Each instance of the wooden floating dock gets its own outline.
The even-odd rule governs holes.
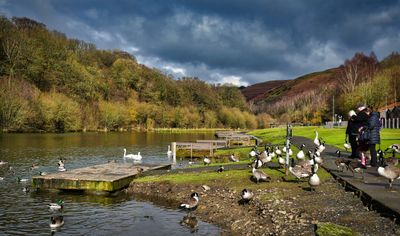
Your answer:
[[[128,186],[131,181],[140,173],[152,170],[163,169],[171,169],[171,165],[147,165],[139,164],[141,165],[130,163],[108,163],[94,166],[70,170],[63,172],[59,172],[48,174],[44,176],[38,176],[32,177],[32,183],[34,188],[42,190],[54,189],[59,190],[75,190],[99,192],[114,192]]]

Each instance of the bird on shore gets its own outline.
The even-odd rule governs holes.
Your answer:
[[[261,168],[261,167],[263,164],[263,163],[259,158],[259,156],[256,156],[256,159],[251,163],[251,167],[256,168],[256,169]]]
[[[271,161],[272,159],[272,158],[267,151],[263,151],[260,155],[259,158],[262,163],[265,164]]]
[[[319,132],[315,131],[315,136],[316,134],[314,141],[313,140],[314,143],[317,147],[321,145],[320,141],[318,137],[318,133]]]
[[[17,181],[18,183],[22,182],[26,182],[29,180],[26,178],[17,177]]]
[[[211,163],[211,159],[206,156],[204,156],[203,161],[204,165],[210,165]]]
[[[254,149],[253,147],[252,152],[251,150],[249,154],[251,157],[255,157],[258,153],[258,152],[255,147]]]
[[[63,209],[64,202],[63,200],[59,200],[55,203],[49,203],[48,207],[50,208],[48,209],[55,210],[59,210]]]
[[[310,165],[296,165],[294,161],[294,158],[291,158],[291,164],[289,167],[289,171],[292,175],[296,177],[297,181],[304,178],[310,177],[312,173],[312,168],[314,168],[314,165],[308,166]]]
[[[247,189],[243,189],[241,192],[241,199],[239,200],[239,204],[244,204],[249,203],[252,199],[254,195],[252,191]]]
[[[278,162],[281,167],[282,167],[286,164],[286,160],[283,158],[281,154],[276,155],[278,156]]]
[[[258,161],[257,163],[256,161],[255,165],[252,170],[253,177],[255,178],[257,184],[258,184],[260,180],[265,181],[267,181],[271,179],[268,175],[267,175],[261,170],[257,169],[258,167],[262,167],[257,165],[259,165]]]
[[[217,170],[218,173],[220,173],[224,171],[226,169],[221,165]]]
[[[305,146],[305,144],[303,144],[298,148],[300,149],[296,156],[297,158],[301,160],[305,158],[305,155],[303,149]]]
[[[346,169],[351,171],[353,174],[353,178],[355,175],[355,173],[361,173],[362,175],[362,179],[364,179],[364,171],[366,168],[366,166],[361,164],[362,163],[357,160],[347,160],[344,162],[346,166]]]
[[[64,221],[63,216],[52,216],[50,220],[50,228],[58,228],[64,225]]]
[[[282,153],[282,152],[279,147],[279,145],[276,145],[275,149],[275,153],[278,155],[281,155]]]
[[[232,162],[239,162],[239,160],[234,156],[236,155],[232,154],[229,156],[229,160]]]
[[[190,195],[190,198],[185,200],[180,203],[179,207],[182,209],[188,210],[189,212],[195,210],[197,208],[199,201],[199,194],[196,192],[195,192]]]
[[[379,174],[389,180],[389,189],[393,188],[392,187],[393,181],[396,179],[400,179],[400,169],[395,166],[385,164],[383,160],[383,154],[381,153],[379,153],[379,166],[377,170]]]
[[[392,156],[388,158],[385,159],[386,164],[394,166],[396,166],[399,164],[399,160],[400,159],[396,158],[395,154],[396,156],[396,152],[394,149],[392,152]],[[378,155],[380,150],[382,152],[380,149],[378,152]]]
[[[312,172],[308,182],[309,183],[311,192],[314,191],[315,193],[315,187],[320,185],[321,183],[320,179],[316,172],[315,171],[314,164],[311,169]]]
[[[48,174],[45,172],[39,171],[39,175],[42,176],[44,176]]]
[[[385,151],[389,149],[393,149],[395,152],[400,153],[400,145],[398,144],[393,144],[389,146]]]
[[[345,162],[346,160],[342,157],[341,156],[341,151],[339,150],[338,149],[335,153],[337,154],[337,158],[335,160],[335,164],[337,167],[339,171],[343,172],[345,167],[346,167],[346,163]]]

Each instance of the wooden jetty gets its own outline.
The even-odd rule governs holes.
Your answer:
[[[63,172],[59,172],[48,174],[44,176],[38,176],[32,177],[32,182],[33,188],[43,190],[53,189],[60,190],[77,190],[93,192],[114,192],[128,186],[131,181],[135,178],[135,176],[143,172],[160,169],[170,169],[172,165],[150,165],[127,163],[114,163],[110,163],[70,170]]]

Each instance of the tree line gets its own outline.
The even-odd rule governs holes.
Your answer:
[[[210,85],[195,77],[184,77],[177,80],[159,70],[139,64],[134,56],[126,52],[115,50],[100,50],[93,44],[79,40],[67,38],[63,33],[48,30],[45,25],[28,18],[7,18],[1,15],[0,20],[0,126],[3,131],[38,131],[63,132],[87,130],[113,130],[142,128],[151,129],[159,127],[175,128],[215,128],[219,127],[234,128],[251,128],[264,127],[268,122],[269,117],[265,114],[255,115],[249,112],[245,99],[237,87],[230,85]]]

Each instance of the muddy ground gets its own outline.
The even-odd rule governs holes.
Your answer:
[[[186,198],[193,192],[200,193],[200,206],[191,214],[204,221],[212,223],[221,227],[223,235],[315,235],[315,230],[319,222],[329,222],[348,227],[362,235],[400,235],[400,227],[392,219],[384,217],[374,211],[370,211],[353,192],[347,192],[331,178],[317,188],[316,192],[310,192],[306,182],[301,183],[293,182],[280,186],[279,179],[274,183],[262,183],[249,186],[256,196],[248,205],[239,205],[240,191],[233,188],[224,187],[224,183],[217,180],[207,184],[211,190],[204,190],[201,184],[196,185],[184,184],[175,184],[168,182],[145,182],[141,183],[133,182],[126,191],[136,197],[154,202],[155,204],[178,206],[180,201]]]

